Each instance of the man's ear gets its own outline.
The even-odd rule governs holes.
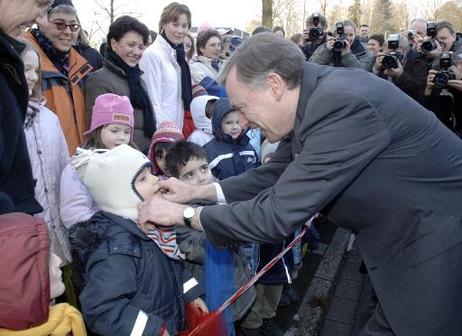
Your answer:
[[[272,72],[268,74],[267,79],[267,84],[276,100],[279,101],[282,97],[284,93],[287,88],[287,83],[279,74]]]

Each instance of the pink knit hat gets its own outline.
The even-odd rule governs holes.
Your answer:
[[[158,166],[154,157],[156,144],[161,143],[171,143],[176,142],[181,140],[185,140],[183,135],[181,131],[174,122],[170,121],[161,121],[156,131],[153,135],[148,155],[148,157],[152,164],[152,169],[154,174],[160,173],[160,170]]]
[[[99,127],[108,124],[121,124],[134,128],[134,116],[133,114],[134,110],[128,97],[110,93],[100,95],[96,99],[92,111],[92,120],[90,129],[83,134],[87,135],[91,133]]]

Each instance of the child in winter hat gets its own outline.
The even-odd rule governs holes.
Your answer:
[[[160,335],[177,335],[183,328],[184,317],[182,311],[185,301],[193,301],[195,305],[207,311],[204,303],[199,297],[202,293],[196,280],[185,272],[183,263],[176,261],[174,250],[178,250],[176,243],[176,236],[165,242],[162,233],[156,239],[152,238],[158,249],[154,246],[139,228],[138,220],[138,206],[143,200],[148,200],[160,192],[159,178],[151,173],[151,163],[145,155],[127,145],[121,145],[109,150],[90,150],[78,149],[72,163],[97,204],[103,210],[94,215],[84,229],[97,225],[105,229],[96,238],[102,240],[92,252],[85,264],[87,270],[85,274],[86,284],[80,296],[83,313],[93,332],[102,335],[113,335],[115,330],[120,334],[133,334],[133,321],[136,316],[144,321],[139,328],[139,334]]]
[[[72,164],[78,172],[82,181],[101,210],[129,219],[137,223],[138,216],[138,205],[143,201],[147,200],[161,191],[158,182],[159,178],[151,173],[151,163],[145,155],[127,145],[121,145],[109,150],[99,150],[91,151],[78,148],[77,153],[72,160]],[[174,259],[179,259],[180,253],[176,241],[176,234],[174,230],[159,230],[153,225],[148,235],[166,255]]]
[[[170,176],[166,168],[165,163],[165,156],[167,151],[173,143],[185,139],[180,129],[176,126],[174,122],[170,121],[163,121],[153,135],[148,156],[152,164],[152,169],[153,173],[161,178]]]
[[[196,130],[192,133],[188,139],[188,141],[193,142],[201,146],[205,145],[207,143],[213,139],[212,124],[211,117],[214,104],[219,98],[219,97],[207,95],[205,95],[194,98],[191,103],[191,113],[192,117]]]
[[[90,129],[85,133],[86,139],[81,147],[88,150],[99,149],[110,149],[123,144],[127,144],[131,146],[135,146],[132,142],[134,127],[134,121],[133,108],[128,97],[109,93],[98,96],[92,109],[92,117]],[[68,164],[61,173],[60,194],[60,212],[63,223],[68,230],[76,224],[82,222],[87,221],[95,212],[99,210],[87,189],[72,166]]]

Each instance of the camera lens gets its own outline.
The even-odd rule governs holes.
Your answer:
[[[346,47],[346,45],[345,41],[341,40],[339,41],[335,41],[333,45],[333,49],[336,51],[340,51]]]
[[[433,81],[436,87],[440,89],[445,88],[447,85],[449,80],[449,76],[447,73],[443,72],[438,72],[435,76]]]
[[[385,55],[382,61],[382,65],[384,69],[388,69],[397,68],[397,59],[395,55]]]
[[[312,40],[316,40],[320,37],[321,33],[321,29],[317,27],[315,28],[311,28],[309,31],[309,39]]]
[[[427,40],[429,41],[424,41],[421,46],[421,49],[426,52],[429,52],[437,48],[436,44],[434,40]]]

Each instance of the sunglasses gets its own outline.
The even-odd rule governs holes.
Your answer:
[[[73,32],[77,32],[80,28],[80,24],[67,24],[63,22],[50,22],[54,24],[55,24],[58,30],[61,31],[65,31],[69,26],[70,31]]]

